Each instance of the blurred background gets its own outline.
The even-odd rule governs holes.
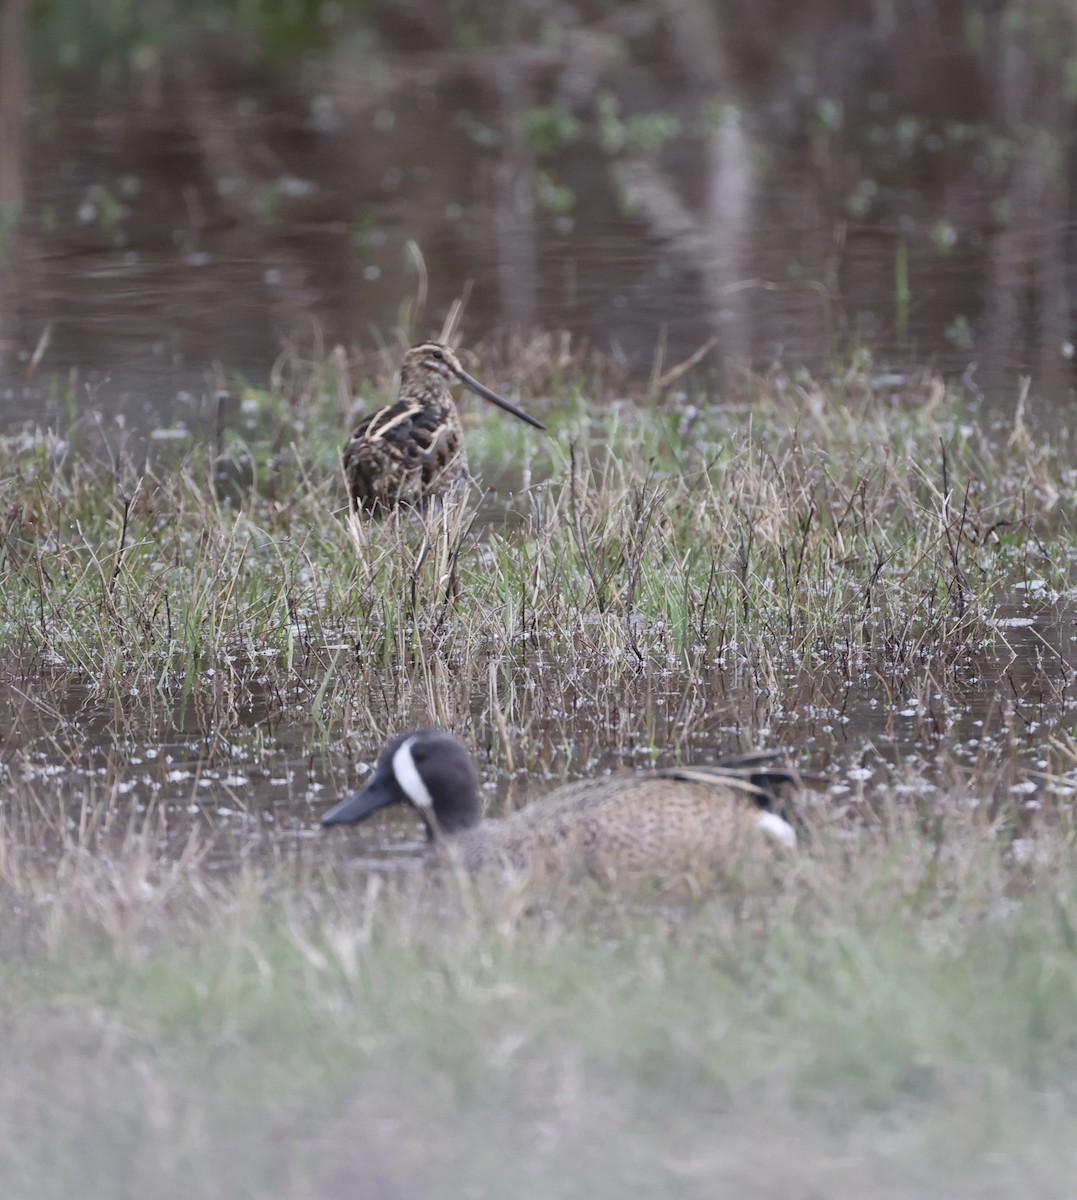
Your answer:
[[[221,377],[264,381],[279,355],[434,332],[453,298],[473,284],[462,331],[466,343],[506,331],[563,330],[648,372],[660,346],[669,360],[711,345],[708,360],[727,385],[775,361],[811,368],[863,344],[883,371],[932,364],[1011,405],[1025,373],[1047,409],[1060,411],[1073,391],[1075,258],[1074,109],[1077,102],[1077,0],[441,0],[4,0],[0,9],[0,428],[47,413],[62,377],[104,409],[167,421]]]

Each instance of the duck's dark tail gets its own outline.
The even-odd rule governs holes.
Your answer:
[[[717,764],[669,769],[662,773],[674,779],[724,785],[740,791],[753,801],[760,810],[773,813],[789,823],[796,831],[798,838],[809,834],[808,828],[794,801],[794,796],[803,789],[804,781],[798,768],[788,765],[782,751],[760,751],[721,760]]]

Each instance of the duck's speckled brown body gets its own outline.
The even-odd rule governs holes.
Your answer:
[[[426,730],[402,735],[389,743],[369,784],[323,817],[323,824],[354,823],[393,803],[410,803],[423,816],[439,857],[455,861],[472,870],[491,866],[544,873],[586,872],[608,882],[621,876],[645,874],[674,875],[697,871],[722,874],[746,854],[769,843],[795,847],[797,816],[787,793],[800,787],[799,775],[771,754],[756,754],[710,766],[634,772],[568,784],[503,820],[481,821],[474,768],[466,748],[449,733]]]
[[[578,869],[608,882],[620,875],[722,870],[765,843],[764,833],[791,847],[796,841],[795,829],[775,808],[789,811],[778,793],[794,784],[793,772],[775,766],[768,756],[757,756],[754,766],[727,763],[690,770],[657,770],[623,774],[565,785],[506,819],[484,822],[447,840],[452,853],[469,869],[500,864],[519,870],[535,868],[560,872]]]
[[[463,369],[450,347],[431,341],[408,350],[401,368],[398,399],[363,419],[351,435],[343,450],[343,463],[353,510],[363,515],[380,515],[399,506],[420,507],[460,486],[467,477],[467,459],[460,417],[450,389],[457,383],[541,430],[544,426],[521,409],[484,387]]]

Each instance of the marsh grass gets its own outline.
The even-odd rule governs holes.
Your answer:
[[[551,427],[548,438],[491,413],[466,410],[472,464],[505,495],[470,492],[427,513],[361,524],[348,517],[338,452],[352,394],[391,395],[386,355],[353,365],[338,351],[318,365],[282,360],[270,391],[241,388],[215,400],[180,452],[88,415],[57,431],[27,430],[0,443],[4,523],[0,538],[0,640],[20,721],[5,750],[74,762],[83,751],[88,717],[119,747],[198,732],[210,766],[253,729],[272,743],[278,729],[301,730],[302,748],[338,773],[372,757],[387,737],[406,724],[432,723],[463,731],[501,771],[499,798],[519,802],[514,780],[557,779],[598,767],[750,747],[762,740],[813,744],[824,759],[853,737],[892,742],[896,725],[916,717],[919,741],[961,743],[973,719],[987,722],[988,743],[1004,758],[1022,746],[1022,728],[1064,736],[1073,676],[1064,617],[1071,589],[1073,477],[1065,433],[1036,434],[1025,401],[1001,416],[927,374],[895,388],[858,359],[823,381],[772,373],[729,400],[690,390],[656,400],[634,392],[615,365],[543,339],[492,358],[485,375],[513,380]],[[1064,753],[1037,765],[1055,772],[1071,761]]]
[[[551,429],[548,440],[489,413],[468,413],[471,464],[497,491],[371,525],[349,521],[337,455],[357,376],[372,372],[389,395],[385,362],[281,363],[270,391],[237,388],[176,453],[85,416],[54,432],[29,429],[0,443],[0,640],[7,711],[0,821],[0,1176],[9,1197],[643,1196],[1067,1196],[1072,1192],[1076,989],[1070,634],[1073,479],[1067,435],[1037,433],[1025,410],[999,418],[929,375],[895,389],[857,360],[822,382],[775,372],[725,401],[704,393],[635,395],[618,366],[546,340],[491,359],[486,380],[512,380]],[[273,773],[280,752],[327,762],[337,790],[391,733],[420,720],[460,730],[476,748],[494,809],[531,800],[544,779],[766,744],[800,745],[806,766],[827,770],[825,789],[804,807],[813,834],[806,852],[760,875],[666,881],[628,892],[471,883],[367,857],[367,841],[310,836],[316,814],[303,796],[286,838],[270,832],[256,779]],[[198,764],[178,772],[167,750],[197,739]]]
[[[246,392],[232,408],[238,429],[218,428],[179,457],[165,458],[91,424],[0,445],[5,511],[0,637],[6,653],[69,673],[120,707],[151,717],[211,688],[222,711],[237,711],[255,687],[271,695],[281,716],[309,720],[323,749],[335,730],[363,725],[373,745],[409,715],[452,724],[491,724],[494,697],[513,696],[515,733],[546,724],[546,714],[528,709],[513,681],[519,664],[565,663],[601,664],[600,692],[622,677],[671,673],[688,683],[708,663],[751,677],[759,690],[774,690],[792,671],[815,679],[829,704],[866,672],[892,695],[953,672],[999,642],[991,620],[1032,577],[1048,596],[1068,589],[1071,485],[1059,442],[1028,436],[1017,450],[938,382],[926,378],[895,397],[852,368],[828,386],[780,377],[756,382],[743,407],[724,407],[704,399],[646,406],[588,376],[565,380],[573,364],[545,371],[563,391],[531,400],[551,424],[548,439],[484,413],[468,432],[479,473],[504,479],[512,500],[476,502],[476,492],[422,517],[403,515],[378,524],[349,524],[337,457],[344,384],[340,359],[291,376],[272,394]],[[218,498],[222,461],[248,480],[240,497]],[[438,672],[446,665],[468,684],[447,697]]]

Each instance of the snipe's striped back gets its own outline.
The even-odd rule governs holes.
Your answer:
[[[397,400],[364,418],[349,437],[343,452],[343,464],[353,511],[363,515],[379,515],[400,506],[420,507],[460,486],[467,477],[467,459],[461,422],[451,389],[457,383],[541,431],[545,425],[477,381],[463,369],[453,351],[442,343],[428,342],[413,347],[406,353],[401,369]]]

